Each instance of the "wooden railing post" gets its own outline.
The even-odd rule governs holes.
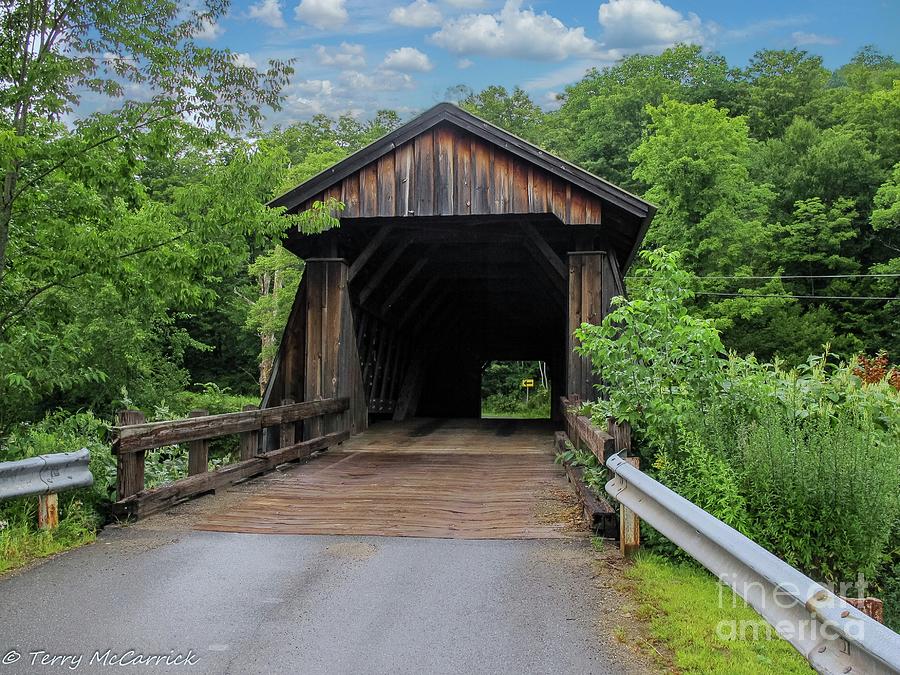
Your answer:
[[[140,492],[144,489],[145,458],[145,450],[122,453],[117,455],[117,477],[116,488],[117,500],[122,500]],[[120,410],[117,414],[119,427],[145,423],[145,417],[140,410]]]
[[[206,439],[192,441],[187,444],[189,449],[188,466],[188,475],[191,476],[207,472],[208,470],[208,457],[209,441]],[[193,418],[200,417],[204,417],[209,415],[209,411],[204,409],[195,409],[190,411],[189,417]]]
[[[628,557],[632,557],[638,550],[640,546],[640,522],[638,516],[632,511],[620,503],[620,550],[623,556]],[[635,457],[625,457],[626,461],[636,468],[639,468],[639,458]]]
[[[626,422],[617,422],[612,418],[608,418],[608,432],[613,438],[615,442],[615,452],[619,452],[624,449],[630,451],[632,447],[631,430],[630,424]]]
[[[259,446],[259,431],[255,430],[242,432],[239,437],[240,460],[252,459],[257,455]],[[257,406],[250,404],[243,406],[243,411],[257,410]]]
[[[290,422],[279,424],[279,448],[284,448],[292,445],[295,443],[296,435],[295,436],[296,423],[292,421]],[[290,405],[294,403],[294,400],[290,399],[283,399],[281,403],[283,405]]]

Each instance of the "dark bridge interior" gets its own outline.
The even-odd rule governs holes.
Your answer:
[[[565,395],[568,293],[567,252],[606,250],[596,226],[564,226],[551,214],[521,217],[475,216],[447,218],[406,218],[399,222],[376,218],[342,219],[341,227],[313,237],[296,236],[287,245],[305,259],[339,259],[347,261],[349,297],[352,305],[357,345],[369,413],[398,416],[480,417],[481,364],[489,360],[546,360],[554,396]],[[620,286],[609,266],[608,292]],[[401,399],[404,380],[411,380],[411,391]]]

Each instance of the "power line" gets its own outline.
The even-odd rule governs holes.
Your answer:
[[[709,279],[720,280],[735,279],[758,280],[787,279],[809,279],[832,278],[893,278],[900,277],[900,273],[873,273],[869,274],[844,274],[822,275],[782,275],[760,276],[728,275],[692,275],[692,279]],[[631,281],[653,281],[652,277],[642,277],[630,276],[625,279]]]
[[[750,279],[754,280],[773,279],[808,279],[831,278],[887,278],[900,277],[900,273],[869,273],[867,274],[841,274],[819,275],[783,275],[761,276],[744,276],[740,275],[720,276],[698,276],[695,278],[712,279]]]
[[[832,300],[866,300],[893,301],[900,300],[900,297],[874,296],[837,296],[815,295],[768,294],[748,294],[742,293],[710,292],[696,291],[695,295],[702,295],[728,297],[757,298],[813,299]]]

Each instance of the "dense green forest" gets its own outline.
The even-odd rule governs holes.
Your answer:
[[[112,13],[104,3],[49,4],[30,1],[5,4],[0,30],[0,460],[88,445],[96,450],[97,501],[109,498],[110,456],[102,450],[103,428],[118,407],[135,406],[160,419],[180,415],[198,404],[217,413],[259,397],[304,264],[278,245],[290,227],[313,231],[335,225],[336,204],[288,218],[265,202],[402,124],[401,115],[386,109],[363,119],[336,115],[272,127],[266,120],[299,64],[273,61],[261,70],[240,64],[231,53],[198,46],[191,36],[227,6],[213,2],[206,13],[187,12],[164,0],[127,0]],[[660,206],[644,246],[681,252],[684,310],[721,333],[722,350],[796,365],[829,348],[848,361],[860,354],[900,356],[900,215],[900,62],[874,47],[863,47],[849,63],[830,71],[818,56],[797,49],[759,51],[747,64],[734,64],[697,46],[680,44],[657,55],[632,55],[612,67],[592,70],[564,91],[555,110],[543,110],[521,88],[451,89],[448,98],[520,136],[648,199]],[[522,372],[497,367],[486,376],[495,408],[511,397]],[[627,287],[640,298],[655,284],[644,259],[628,274]],[[163,465],[152,484],[180,467]],[[62,506],[77,514],[80,495]]]

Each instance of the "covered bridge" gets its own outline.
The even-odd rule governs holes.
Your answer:
[[[294,213],[310,208],[313,202],[334,198],[344,203],[339,227],[313,236],[292,232],[284,245],[307,263],[262,405],[347,396],[352,403],[344,421],[356,432],[367,427],[369,416],[480,417],[480,367],[488,360],[542,360],[548,364],[553,401],[564,395],[592,396],[594,380],[589,363],[572,352],[572,331],[584,321],[597,322],[608,312],[610,299],[622,291],[622,276],[632,261],[655,211],[651,204],[449,103],[438,105],[270,203]],[[309,438],[325,429],[309,428],[303,434]]]

